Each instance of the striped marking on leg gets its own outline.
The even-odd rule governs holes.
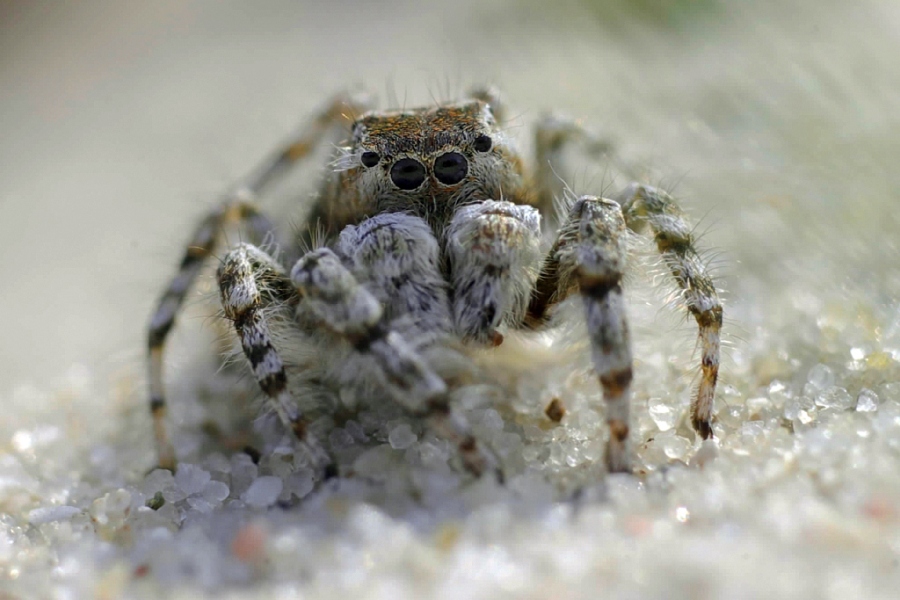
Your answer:
[[[701,258],[691,229],[674,199],[666,193],[655,188],[635,184],[626,189],[622,196],[623,208],[629,227],[637,231],[647,225],[652,229],[659,253],[681,291],[681,301],[698,324],[698,337],[701,349],[701,378],[696,396],[692,399],[691,418],[693,427],[702,438],[707,439],[713,436],[712,413],[720,360],[720,332],[723,320],[723,309],[713,280],[705,263]]]
[[[306,424],[287,386],[287,377],[283,362],[275,347],[263,312],[268,302],[284,301],[288,298],[269,298],[260,290],[259,281],[265,280],[268,294],[286,294],[290,286],[280,266],[262,251],[248,244],[241,244],[226,256],[217,273],[223,309],[226,317],[233,322],[245,354],[260,388],[269,400],[284,425],[289,428],[301,439],[305,438]]]
[[[609,432],[605,457],[609,472],[631,472],[630,424],[631,385],[633,377],[630,337],[626,319],[623,293],[618,280],[598,281],[582,277],[580,288],[586,312],[593,362],[601,386],[606,407],[606,416]]]
[[[193,234],[180,263],[178,273],[171,281],[157,305],[148,329],[148,376],[150,391],[150,410],[153,417],[155,440],[160,466],[171,469],[175,467],[175,457],[165,427],[166,404],[164,388],[164,352],[166,341],[189,291],[201,271],[206,260],[215,250],[222,227],[228,223],[242,223],[247,225],[252,236],[262,239],[274,226],[255,206],[244,201],[223,204],[203,219]]]

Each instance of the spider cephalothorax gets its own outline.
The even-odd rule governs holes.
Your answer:
[[[229,249],[217,271],[223,314],[232,321],[253,374],[281,421],[303,439],[306,434],[303,396],[318,389],[376,389],[411,412],[428,417],[440,433],[456,441],[466,469],[480,474],[491,462],[466,427],[448,416],[452,383],[438,348],[462,343],[486,346],[502,343],[501,328],[533,329],[547,326],[555,307],[569,296],[580,295],[593,363],[605,401],[609,433],[605,462],[611,471],[631,469],[629,410],[633,360],[622,291],[628,231],[650,230],[687,310],[699,323],[702,377],[691,411],[693,427],[704,438],[711,437],[712,406],[718,372],[722,310],[714,284],[695,248],[692,231],[674,200],[662,190],[633,183],[613,200],[590,196],[577,198],[556,215],[551,209],[558,186],[545,166],[568,141],[586,134],[573,122],[551,117],[539,122],[536,138],[537,166],[529,172],[504,131],[502,110],[493,91],[480,91],[464,102],[396,112],[366,112],[363,100],[342,96],[330,103],[299,135],[201,222],[190,243],[178,273],[161,300],[149,328],[150,388],[160,465],[172,468],[175,458],[164,429],[162,353],[165,340],[190,284],[220,240],[224,223],[240,223],[251,238],[261,240],[274,227],[252,203],[279,174],[343,128],[346,114],[362,114],[353,120],[349,140],[338,146],[331,170],[306,218],[309,231],[319,231],[326,244],[305,252],[293,265],[285,265],[249,242]],[[301,357],[285,354],[305,347]],[[313,246],[308,235],[300,247]]]
[[[425,219],[440,231],[459,205],[482,199],[499,199],[508,195],[521,196],[524,185],[522,164],[504,132],[500,130],[489,104],[482,100],[471,100],[464,103],[405,111],[366,113],[353,124],[350,145],[340,148],[335,165],[337,173],[326,195],[332,201],[320,204],[313,218],[328,227],[338,229],[365,216],[385,212],[409,212]]]

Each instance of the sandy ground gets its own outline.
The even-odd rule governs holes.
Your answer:
[[[310,596],[566,597],[751,598],[891,597],[900,580],[900,253],[896,156],[900,156],[900,71],[896,67],[900,6],[892,2],[746,2],[574,3],[548,8],[542,3],[286,2],[163,2],[149,4],[0,2],[0,282],[0,307],[5,317],[0,375],[0,578],[0,590],[12,597],[145,597],[167,588],[169,595]],[[191,226],[225,190],[332,92],[356,85],[374,90],[385,103],[421,104],[456,96],[470,84],[485,81],[501,86],[526,150],[530,122],[550,108],[581,118],[615,141],[620,159],[644,180],[675,191],[703,232],[703,244],[722,253],[717,275],[726,294],[727,342],[720,399],[718,452],[700,449],[689,433],[659,417],[661,399],[679,416],[690,391],[693,346],[690,326],[636,293],[636,415],[643,477],[610,479],[577,508],[535,481],[499,490],[464,481],[454,488],[455,510],[425,499],[417,507],[403,491],[316,490],[298,506],[265,510],[237,504],[235,469],[209,463],[183,434],[197,464],[231,486],[232,498],[189,528],[197,508],[180,497],[165,515],[123,514],[118,504],[138,507],[160,482],[142,479],[152,460],[142,386],[144,331],[155,299],[176,264]],[[596,451],[579,435],[595,430],[592,419],[572,416],[555,439],[532,435],[507,419],[504,431],[523,433],[528,459],[510,469],[557,483],[597,462]],[[173,397],[196,386],[195,365],[211,366],[193,353],[204,320],[186,318],[171,352]],[[625,182],[604,165],[585,163],[566,176],[576,193],[610,191]],[[312,187],[316,171],[308,170],[282,200]],[[186,431],[201,419],[186,407],[175,414]],[[169,554],[181,569],[146,558]],[[556,380],[533,383],[548,394]]]

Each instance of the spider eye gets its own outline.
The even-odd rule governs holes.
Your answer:
[[[374,167],[380,160],[380,156],[376,153],[371,151],[367,151],[362,154],[360,158],[362,165],[368,168]]]
[[[419,187],[425,181],[426,175],[425,167],[420,162],[410,158],[404,158],[396,162],[391,169],[390,175],[392,181],[399,189],[406,190],[413,190]]]
[[[468,164],[464,156],[455,152],[450,152],[437,157],[434,164],[434,174],[438,181],[446,185],[452,185],[460,182],[466,175],[468,171]]]
[[[492,140],[489,136],[485,135],[479,135],[474,141],[473,145],[475,150],[479,152],[486,152],[490,150],[492,146]]]

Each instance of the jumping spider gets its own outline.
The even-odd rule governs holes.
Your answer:
[[[258,247],[245,242],[228,249],[216,273],[224,314],[233,324],[256,381],[282,423],[304,439],[307,425],[298,400],[321,389],[358,385],[388,396],[413,413],[429,417],[442,434],[458,443],[465,468],[479,474],[488,462],[466,426],[449,417],[448,393],[452,385],[433,351],[449,342],[493,346],[503,341],[497,327],[536,329],[546,325],[554,307],[573,293],[581,294],[593,364],[603,392],[609,433],[605,459],[609,471],[630,471],[629,412],[632,358],[622,290],[627,232],[649,229],[686,309],[698,323],[702,375],[691,409],[692,425],[701,437],[710,438],[713,401],[718,371],[722,309],[715,286],[695,247],[691,229],[675,201],[665,191],[633,183],[613,200],[583,195],[553,214],[552,206],[559,185],[548,166],[564,146],[586,133],[572,121],[548,118],[537,124],[535,167],[530,174],[503,128],[503,110],[494,91],[482,89],[463,102],[409,110],[367,113],[368,101],[345,94],[335,99],[287,144],[200,223],[189,243],[178,272],[158,304],[149,329],[150,404],[160,465],[172,469],[176,460],[164,426],[163,353],[165,341],[188,290],[208,256],[217,251],[223,225],[237,224],[258,243],[274,226],[252,203],[273,181],[327,140],[336,140],[353,114],[350,141],[338,148],[333,164],[306,221],[326,242],[318,247],[311,235],[301,235],[285,253],[293,263],[285,266]],[[560,221],[558,231],[547,230],[542,252],[542,211],[546,222]]]

